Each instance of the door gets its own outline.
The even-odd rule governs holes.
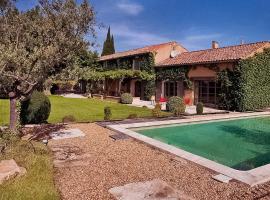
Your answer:
[[[173,81],[168,81],[164,83],[164,91],[165,89],[164,94],[165,98],[169,98],[173,96],[177,96],[178,95],[177,91],[178,87],[176,86],[178,86],[177,82]]]
[[[197,88],[198,94],[198,102],[201,102],[207,105],[216,105],[218,101],[218,96],[220,89],[220,87],[218,83],[215,82],[217,81],[211,80],[198,80],[196,86],[197,84],[198,90]]]
[[[141,91],[142,85],[141,81],[136,81],[135,84],[135,97],[141,97]]]

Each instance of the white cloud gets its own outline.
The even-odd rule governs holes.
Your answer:
[[[132,28],[132,30],[129,26],[125,25],[112,25],[112,31],[118,40],[120,48],[128,50],[128,49],[135,48],[143,47],[143,46],[161,43],[170,41],[171,40],[167,38],[153,33],[140,30]]]
[[[111,24],[111,32],[114,36],[115,40],[115,46],[117,51],[122,51],[143,47],[143,46],[157,44],[167,42],[172,40],[168,38],[161,36],[157,34],[145,31],[139,29],[134,27],[130,28],[128,25],[122,24]],[[107,28],[103,28],[97,31],[98,38],[98,42],[100,45],[99,52],[101,47],[102,49],[102,45],[106,37],[107,32]]]
[[[130,15],[137,15],[141,12],[142,12],[144,8],[143,7],[141,4],[130,2],[121,2],[117,4],[117,8]]]
[[[219,38],[223,35],[222,34],[216,33],[212,34],[205,34],[191,35],[186,37],[185,40],[190,41],[196,41],[209,40],[213,40],[213,38]]]
[[[126,24],[111,24],[111,31],[115,38],[115,44],[117,51],[121,51],[128,50],[145,46],[150,45],[162,43],[170,41],[177,41],[186,48],[191,51],[195,50],[199,50],[209,48],[211,48],[211,40],[215,40],[219,41],[221,46],[223,46],[222,40],[223,42],[227,38],[223,34],[207,31],[208,30],[200,31],[189,31],[191,30],[184,31],[175,37],[169,37],[163,36],[154,32],[147,31],[143,30],[138,27],[131,27]],[[107,32],[107,28],[103,28],[98,31],[98,40],[101,48],[106,36]]]
[[[182,32],[182,36],[179,40],[181,44],[189,50],[191,51],[194,50],[199,50],[209,48],[211,48],[211,41],[215,40],[221,42],[223,38],[224,40],[225,35],[217,32],[214,32],[208,29],[209,28],[199,27],[192,27],[187,29]]]

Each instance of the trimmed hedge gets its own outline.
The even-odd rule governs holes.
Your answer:
[[[184,113],[186,107],[182,98],[177,96],[172,96],[174,97],[170,97],[168,102],[167,103],[167,110],[173,113],[177,116],[179,116],[179,115]]]
[[[196,106],[196,112],[198,115],[202,115],[203,114],[204,106],[203,108],[203,103],[199,102]]]
[[[23,101],[21,105],[20,119],[22,124],[34,124],[45,123],[47,120],[50,114],[51,108],[51,104],[49,98],[42,92],[34,91],[32,95],[31,94],[31,98],[26,101]]]
[[[104,108],[104,120],[111,120],[112,115],[111,108],[107,106],[107,107]]]
[[[153,117],[158,118],[161,116],[161,104],[156,104],[154,109],[152,109],[152,113]]]
[[[254,56],[239,62],[238,66],[235,67],[233,71],[227,70],[220,71],[218,75],[218,79],[221,84],[221,92],[219,102],[219,107],[224,109],[240,111],[253,111],[257,109],[261,109],[270,106],[270,49],[265,49],[263,53],[259,53]]]
[[[132,104],[133,100],[133,98],[131,94],[127,93],[123,93],[121,96],[121,103],[126,104]]]

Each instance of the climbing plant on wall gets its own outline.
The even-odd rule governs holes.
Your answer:
[[[270,67],[270,49],[265,49],[264,52],[256,54],[256,55],[247,59],[240,61],[236,67],[232,70],[224,70],[218,73],[218,79],[221,84],[221,89],[219,106],[226,109],[240,111],[246,111],[259,109],[264,108],[270,106]]]
[[[167,81],[165,80],[176,81],[180,81],[182,80],[184,82],[185,86],[187,89],[191,89],[192,87],[192,83],[188,77],[188,72],[189,74],[190,67],[186,66],[181,66],[183,67],[173,67],[163,68],[156,70],[156,79],[158,80]]]

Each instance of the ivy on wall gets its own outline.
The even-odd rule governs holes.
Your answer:
[[[154,79],[154,75],[149,73],[145,71],[135,70],[117,69],[115,70],[102,71],[88,70],[86,71],[81,73],[80,76],[81,79],[88,80],[99,81],[107,79],[114,79],[133,78],[138,78],[144,80],[150,80]]]
[[[165,68],[157,69],[156,72],[156,79],[162,81],[170,80],[171,81],[183,81],[185,86],[187,89],[191,89],[192,87],[192,83],[188,77],[188,74],[190,70],[190,67],[186,66],[181,66],[183,67],[175,67]]]
[[[121,58],[117,61],[118,60],[107,61],[107,67],[101,69],[103,70],[87,69],[83,69],[77,74],[80,79],[88,80],[88,82],[99,81],[103,81],[106,79],[117,79],[122,80],[126,78],[136,78],[142,80],[144,84],[144,98],[148,100],[151,96],[155,94],[155,73],[154,68],[155,62],[154,55],[151,53],[148,54],[138,55],[136,59],[140,62],[140,70],[132,70],[133,61],[132,57]]]
[[[240,61],[236,67],[232,71],[224,70],[218,73],[218,79],[221,84],[221,89],[219,105],[221,107],[229,110],[244,111],[252,111],[258,109],[264,108],[270,106],[270,49],[265,49],[264,52],[256,54],[256,55],[247,59]]]

